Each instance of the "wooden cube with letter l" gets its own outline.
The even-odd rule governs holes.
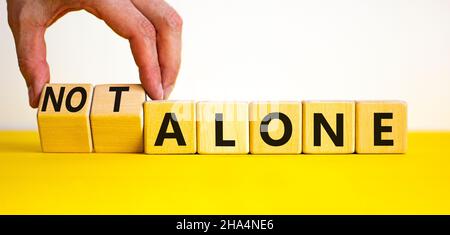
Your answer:
[[[358,101],[356,104],[356,153],[405,153],[407,148],[407,104],[402,101]]]
[[[353,153],[355,150],[355,101],[304,101],[302,106],[303,112],[303,153],[320,154],[335,154]]]
[[[115,85],[97,85],[94,90],[94,95],[90,118],[92,130],[94,148],[96,152],[126,152],[135,153],[143,152],[143,104],[146,99],[146,94],[141,85],[135,84],[119,84]]]
[[[145,153],[150,154],[194,154],[196,151],[196,132],[195,109],[195,103],[190,101],[149,101],[144,104],[145,121],[144,136]]]
[[[196,109],[197,115],[197,150],[199,154],[247,154],[249,151],[249,133],[248,110],[248,103],[244,102],[199,102]]]
[[[250,124],[250,153],[255,154],[296,154],[301,153],[302,147],[302,106],[301,102],[254,102],[250,104],[249,112]]]
[[[92,152],[92,146],[91,129],[89,119],[90,110],[93,90],[93,86],[89,84],[47,84],[43,90],[40,99],[38,114],[37,114],[39,133],[42,150],[44,152]]]

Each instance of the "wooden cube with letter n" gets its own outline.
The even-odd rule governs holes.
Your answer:
[[[194,154],[196,151],[196,132],[195,109],[195,103],[188,101],[179,101],[175,102],[171,101],[149,101],[144,104],[145,122],[144,137],[145,149],[145,153],[150,154]]]
[[[253,154],[296,154],[301,153],[302,145],[301,141],[302,137],[302,106],[301,102],[254,102],[250,104],[249,114],[250,120],[250,152]]]
[[[197,148],[199,154],[247,154],[249,151],[249,134],[248,111],[248,103],[242,102],[226,102],[222,103],[218,102],[199,102],[197,105]]]
[[[405,153],[407,146],[407,103],[400,101],[358,101],[356,104],[356,153]]]
[[[351,101],[303,101],[303,152],[306,153],[318,154],[339,153],[353,153],[355,149],[355,102]]]
[[[143,152],[143,104],[146,98],[146,94],[141,85],[135,84],[119,84],[117,85],[98,85],[95,87],[90,119],[92,128],[94,148],[96,152]]]
[[[93,86],[89,84],[47,84],[43,90],[40,99],[38,114],[38,124],[42,150],[44,152],[91,152],[92,148],[91,127],[90,128],[89,115],[93,90]]]

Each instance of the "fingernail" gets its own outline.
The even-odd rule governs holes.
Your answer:
[[[30,106],[32,106],[34,97],[34,90],[32,86],[28,86],[28,90],[29,102]]]
[[[160,88],[160,92],[159,99],[164,99],[164,90],[162,84],[161,84]]]
[[[164,99],[168,99],[174,87],[172,84],[171,86],[169,86],[164,89]]]

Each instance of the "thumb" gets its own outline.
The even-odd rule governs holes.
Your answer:
[[[49,67],[46,58],[46,47],[44,35],[46,29],[42,26],[32,26],[20,25],[18,28],[11,24],[11,28],[14,36],[19,67],[28,87],[29,103],[31,107],[36,108],[38,107],[40,95],[45,84],[49,82],[50,78]]]

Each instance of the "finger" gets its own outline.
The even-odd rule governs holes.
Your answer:
[[[131,3],[127,1],[114,1],[106,3],[102,1],[93,1],[92,5],[87,6],[85,9],[103,20],[119,35],[129,40],[131,49],[136,63],[139,68],[140,78],[142,85],[151,99],[163,99],[163,90],[161,80],[161,72],[158,60],[158,51],[156,45],[156,30],[150,21]]]
[[[14,36],[19,67],[22,74],[25,79],[28,88],[29,102],[30,106],[37,109],[40,95],[45,84],[49,82],[50,78],[49,67],[46,58],[46,47],[44,35],[45,33],[45,27],[43,26],[30,24],[25,22],[17,22],[13,20],[9,21]]]
[[[159,62],[161,70],[162,79],[162,83],[164,91],[164,99],[168,98],[175,84],[180,67],[181,57],[181,45],[182,23],[182,19],[172,7],[162,0],[156,0],[152,1],[144,0],[133,0],[134,5],[154,24],[157,32],[157,45],[159,56]]]

